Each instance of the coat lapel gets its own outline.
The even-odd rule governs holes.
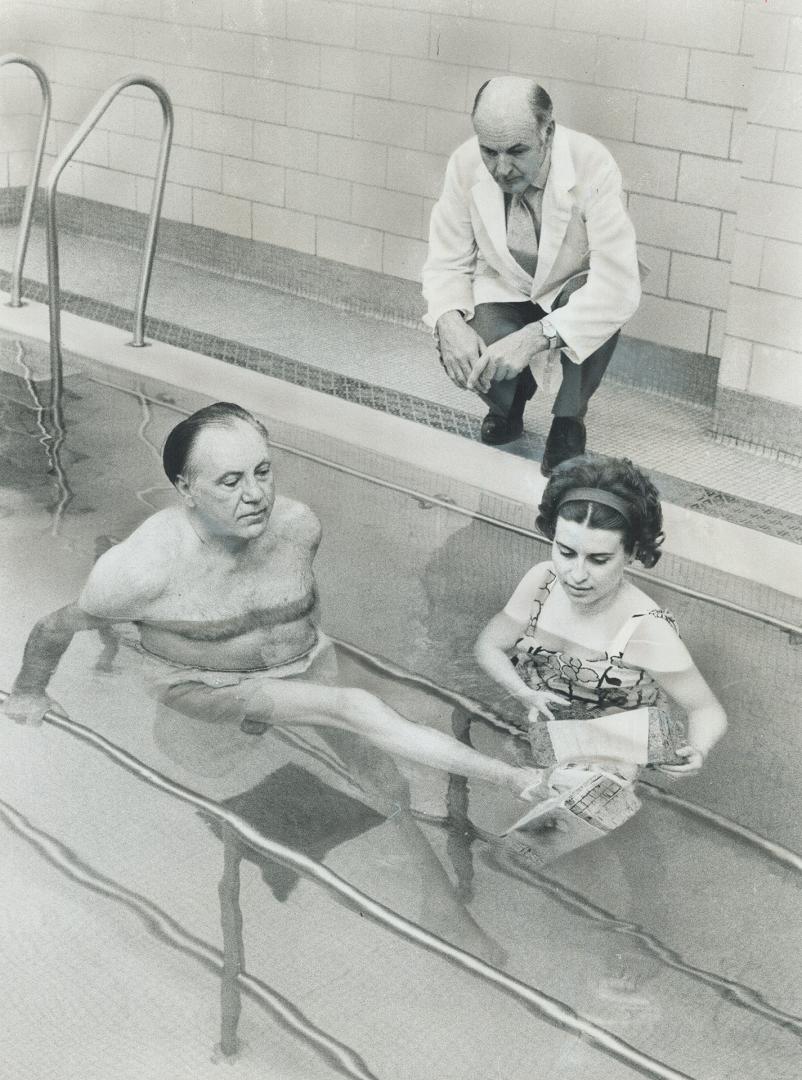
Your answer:
[[[485,256],[495,269],[525,294],[536,296],[549,276],[561,247],[571,215],[573,203],[570,193],[575,183],[575,172],[564,131],[558,124],[554,136],[549,174],[543,196],[542,222],[535,277],[532,282],[508,250],[506,238],[506,220],[503,194],[482,163],[477,169],[472,194],[475,209],[490,242],[489,249],[481,244]]]
[[[482,163],[477,171],[475,184],[472,189],[473,203],[490,242],[490,251],[480,244],[489,263],[495,258],[494,268],[505,278],[515,284],[525,295],[530,294],[531,280],[508,250],[506,238],[506,219],[503,193]]]

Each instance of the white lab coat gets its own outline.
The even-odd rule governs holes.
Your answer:
[[[579,364],[607,341],[636,311],[642,294],[634,228],[623,204],[620,171],[608,150],[591,136],[557,125],[554,133],[549,174],[543,196],[541,231],[535,277],[530,278],[511,255],[506,242],[504,195],[481,160],[478,141],[475,137],[460,146],[449,159],[442,193],[431,215],[429,251],[422,275],[423,293],[429,307],[425,320],[432,328],[441,314],[456,308],[470,318],[477,303],[533,301],[548,311],[570,279],[587,279],[549,318],[568,347],[563,353]]]

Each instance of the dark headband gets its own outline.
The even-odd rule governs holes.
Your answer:
[[[560,501],[557,508],[557,514],[566,503],[584,501],[602,504],[616,511],[631,525],[632,521],[632,511],[630,505],[622,498],[608,491],[597,488],[573,488]]]

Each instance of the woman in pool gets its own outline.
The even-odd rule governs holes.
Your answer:
[[[633,559],[650,569],[658,561],[663,538],[661,509],[657,489],[630,461],[587,454],[567,461],[554,469],[540,504],[536,527],[552,541],[551,560],[535,565],[524,577],[505,606],[487,625],[476,643],[476,658],[489,675],[527,708],[535,763],[542,766],[575,762],[611,772],[626,783],[633,781],[638,765],[653,764],[674,778],[696,774],[726,728],[726,715],[678,635],[673,618],[623,575]],[[685,737],[677,737],[664,706],[666,693],[687,713]]]

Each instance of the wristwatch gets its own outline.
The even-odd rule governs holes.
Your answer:
[[[560,338],[557,330],[548,318],[544,317],[540,322],[543,335],[549,340],[549,349],[553,350],[560,347]]]

